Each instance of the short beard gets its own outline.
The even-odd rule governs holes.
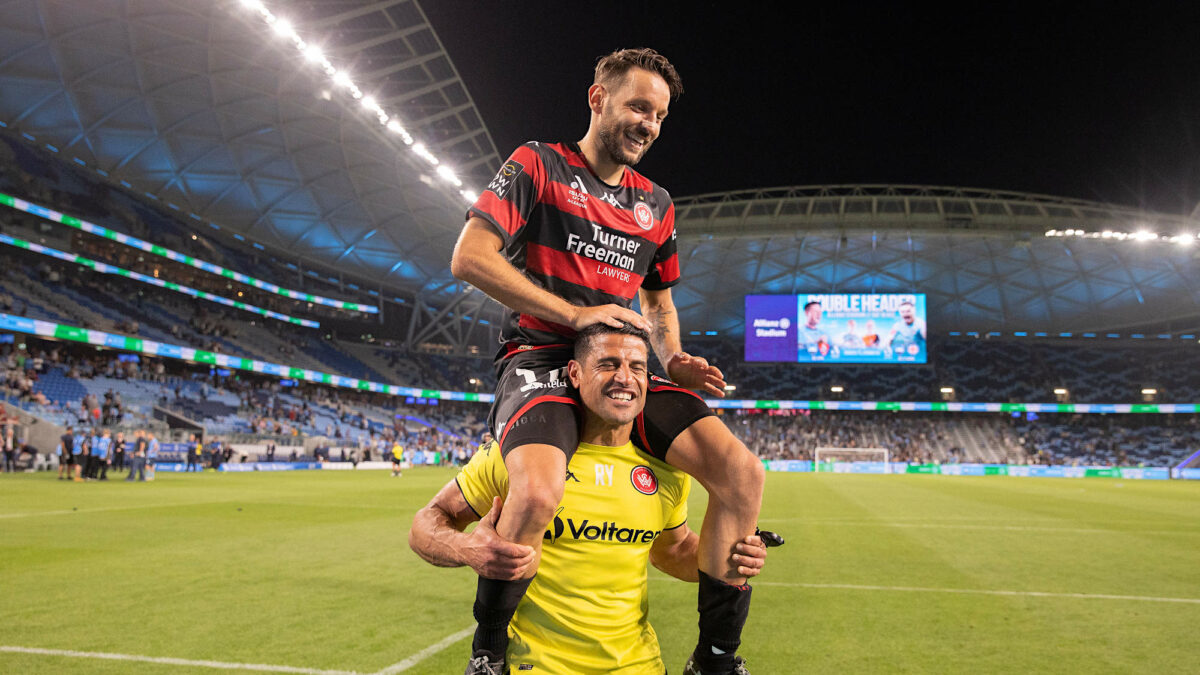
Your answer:
[[[642,152],[631,161],[626,158],[622,148],[622,135],[615,133],[612,127],[603,127],[598,132],[598,136],[603,148],[610,158],[615,164],[629,166],[635,166],[641,160],[649,146],[648,144],[644,147]]]

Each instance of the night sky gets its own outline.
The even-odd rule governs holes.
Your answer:
[[[860,183],[919,184],[1003,189],[1081,198],[1185,214],[1200,204],[1200,4],[1132,4],[1121,10],[1092,10],[1089,2],[1063,8],[968,3],[969,16],[890,5],[813,8],[812,3],[687,3],[470,2],[466,0],[426,0],[422,5],[472,95],[502,156],[524,140],[579,140],[587,126],[586,94],[596,57],[621,47],[652,46],[670,58],[682,75],[686,92],[674,105],[660,137],[638,169],[677,196],[778,186]]]

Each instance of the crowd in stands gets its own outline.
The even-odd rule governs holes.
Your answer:
[[[254,248],[224,244],[219,238],[195,236],[196,221],[181,218],[178,213],[106,182],[87,169],[64,162],[58,156],[0,132],[0,191],[65,212],[71,215],[231,269],[249,271],[256,277],[288,288],[324,295],[346,296],[353,293],[317,275],[301,275],[296,264],[278,260]],[[79,238],[78,253],[147,274],[159,269],[194,287],[217,292],[220,279],[156,256],[151,256],[104,239],[74,235]],[[298,305],[286,297],[256,294],[254,304],[287,313]],[[39,218],[14,212],[7,214],[8,220],[26,223],[26,230],[36,230]],[[345,316],[329,308],[305,305],[306,315],[325,317]],[[374,301],[363,293],[357,300],[369,304]]]
[[[922,463],[949,463],[966,462],[1059,465],[1175,466],[1200,450],[1200,415],[1110,415],[1074,414],[1032,415],[968,414],[837,411],[750,411],[723,411],[722,419],[759,458],[771,460],[813,460],[816,449],[886,449],[891,461]]]
[[[1068,344],[970,339],[947,339],[930,343],[931,363],[927,365],[893,366],[868,365],[810,366],[802,364],[744,363],[741,345],[734,341],[701,340],[685,344],[685,350],[709,359],[723,370],[727,381],[736,386],[735,398],[817,400],[829,400],[834,384],[844,389],[834,397],[844,400],[887,401],[942,401],[942,387],[954,388],[954,400],[977,402],[1040,402],[1117,403],[1142,402],[1142,388],[1155,388],[1155,403],[1190,403],[1200,401],[1200,350],[1191,342],[1150,340],[1142,345],[1098,345],[1077,339]],[[1054,389],[1066,389],[1067,395],[1054,394]]]
[[[220,376],[177,362],[146,357],[126,360],[114,352],[96,352],[87,347],[27,338],[28,345],[0,344],[0,377],[6,398],[32,412],[56,417],[62,423],[130,431],[154,423],[144,400],[126,400],[140,391],[151,398],[150,408],[157,404],[204,422],[211,436],[242,436],[249,444],[260,438],[297,445],[287,451],[303,461],[321,455],[332,460],[378,461],[398,442],[416,457],[429,454],[448,459],[471,452],[485,429],[486,405],[446,401],[403,404],[401,400],[381,394],[302,383],[286,389],[277,380],[263,377]],[[924,462],[987,461],[1019,463],[1156,464],[1181,461],[1200,448],[1200,423],[1195,415],[1055,415],[1011,417],[991,414],[903,413],[844,411],[721,411],[721,418],[763,459],[811,459],[815,448],[886,448],[894,461]],[[205,405],[221,407],[235,424],[223,428],[218,420],[204,418]],[[315,452],[307,455],[299,444],[308,437],[321,439]],[[45,391],[75,391],[75,398],[53,399]],[[140,387],[123,393],[121,382]]]
[[[947,423],[955,420],[912,413],[904,414],[861,412],[790,411],[723,411],[722,419],[736,435],[762,459],[785,459],[814,460],[814,450],[822,448],[837,449],[887,449],[889,461],[924,463],[936,461],[962,461],[965,450],[956,442]]]
[[[1188,458],[1200,448],[1200,418],[1196,415],[1148,415],[1144,416],[1088,415],[1053,415],[1035,420],[1018,418],[1013,427],[1027,453],[1039,463],[1049,464],[1120,465],[1174,465]]]
[[[97,352],[85,346],[51,342],[29,337],[26,345],[0,344],[0,376],[6,401],[58,424],[92,428],[134,429],[154,425],[152,409],[157,406],[205,423],[210,437],[243,434],[246,442],[255,442],[255,437],[271,438],[275,442],[300,444],[308,437],[321,439],[321,447],[356,448],[359,458],[382,457],[382,447],[399,441],[416,452],[452,457],[476,446],[483,427],[481,406],[452,402],[399,405],[399,399],[365,391],[345,390],[303,383],[285,389],[276,378],[223,376],[175,361],[146,358],[124,360],[114,351]],[[223,429],[221,420],[209,418],[214,409],[239,423]],[[341,453],[325,451],[324,457],[337,460]],[[297,460],[312,460],[299,449]]]

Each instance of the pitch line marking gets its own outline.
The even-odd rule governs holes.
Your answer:
[[[753,584],[757,586],[773,586],[824,589],[905,592],[963,594],[1006,596],[1083,599],[1114,600],[1190,604],[1200,604],[1200,598],[1186,598],[1078,593],[975,589],[937,588],[892,586],[882,586],[847,584],[827,584],[759,581]]]
[[[18,653],[79,658],[142,662],[171,665],[199,667],[226,670],[244,670],[277,673],[288,673],[300,675],[357,675],[354,671],[328,670],[280,665],[238,663],[203,660],[195,660],[167,657],[155,657],[139,655],[48,649],[0,645],[0,652]]]
[[[1123,530],[1092,528],[1046,527],[1038,526],[972,525],[944,523],[908,523],[886,522],[786,519],[761,519],[759,523],[786,522],[793,522],[803,525],[832,525],[842,527],[880,527],[926,529],[952,529],[1025,532],[1049,532],[1091,534],[1171,535],[1200,536],[1200,531],[1188,530]]]
[[[64,515],[86,514],[103,512],[145,509],[196,506],[229,503],[233,503],[229,500],[217,500],[215,501],[203,501],[161,504],[162,503],[88,508],[66,510],[66,509],[47,511],[23,512],[4,514],[0,514],[0,519],[8,519]]]
[[[399,662],[374,673],[373,675],[393,675],[405,671],[437,653],[447,648],[468,636],[473,635],[476,626],[472,626],[453,634]]]

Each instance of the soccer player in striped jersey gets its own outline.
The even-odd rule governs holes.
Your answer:
[[[689,388],[723,397],[724,380],[720,370],[682,350],[678,318],[670,290],[679,280],[673,206],[668,192],[632,169],[658,137],[672,101],[683,91],[680,77],[665,57],[647,48],[617,51],[600,59],[586,100],[591,114],[588,131],[578,143],[526,143],[513,153],[469,211],[451,262],[452,273],[511,309],[501,333],[502,345],[496,359],[497,395],[488,421],[498,440],[509,480],[508,499],[495,529],[506,540],[540,550],[543,533],[563,495],[566,467],[578,444],[580,405],[565,375],[576,331],[597,322],[617,326],[623,321],[650,331],[652,347],[670,380],[651,377],[645,413],[633,439],[640,449],[701,481],[710,496],[698,550],[700,636],[687,672],[716,675],[734,672],[734,656],[749,609],[750,589],[729,558],[736,544],[755,531],[764,478],[763,466]],[[517,582],[480,576],[474,610],[478,624],[467,674],[502,672],[509,622],[533,574]],[[630,309],[636,295],[642,313]]]
[[[583,675],[661,675],[666,671],[655,632],[648,620],[647,562],[682,580],[696,582],[698,537],[686,524],[690,479],[686,474],[635,448],[629,438],[646,399],[648,346],[646,332],[627,325],[620,329],[597,323],[580,332],[567,376],[579,390],[584,417],[580,443],[571,460],[562,502],[545,534],[539,572],[511,622],[507,660],[512,672]],[[492,577],[520,578],[535,561],[534,549],[501,540],[494,530],[510,479],[497,446],[487,443],[415,518],[409,544],[426,560],[438,566],[469,566]],[[730,561],[745,577],[757,575],[767,554],[760,539],[753,535],[740,544]],[[469,535],[462,532],[473,521],[482,521]]]

